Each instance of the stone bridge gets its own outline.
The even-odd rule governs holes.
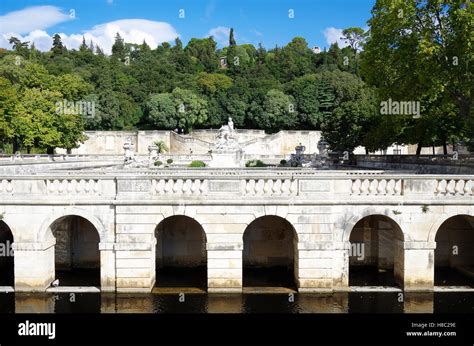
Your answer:
[[[427,175],[382,171],[317,171],[309,169],[169,169],[150,170],[70,170],[0,176],[0,235],[4,241],[10,233],[14,252],[14,274],[11,285],[17,291],[46,291],[59,271],[79,263],[84,267],[96,267],[100,273],[97,285],[103,291],[134,292],[150,292],[159,281],[160,269],[170,263],[179,266],[205,266],[207,292],[241,292],[246,285],[245,268],[253,265],[257,267],[284,266],[291,268],[295,289],[300,292],[317,291],[346,291],[350,289],[350,270],[360,264],[373,265],[381,271],[393,271],[394,282],[405,291],[432,291],[435,287],[435,269],[437,265],[468,270],[474,265],[474,175]],[[363,252],[355,251],[355,244],[364,244]]]

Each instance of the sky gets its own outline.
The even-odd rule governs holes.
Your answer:
[[[80,47],[83,35],[87,42],[92,41],[100,46],[106,53],[110,53],[115,36],[118,31],[127,43],[142,43],[144,39],[153,49],[163,42],[173,42],[177,36],[186,44],[191,38],[203,38],[212,35],[220,47],[227,46],[229,29],[233,26],[237,44],[249,43],[256,46],[260,43],[267,48],[286,45],[294,36],[303,36],[310,46],[329,47],[330,43],[337,42],[343,47],[345,43],[341,38],[342,29],[355,26],[366,28],[375,0],[74,0],[0,0],[0,48],[11,48],[8,39],[13,35],[24,41],[34,42],[37,49],[45,51],[50,49],[53,35],[58,32],[69,49]]]

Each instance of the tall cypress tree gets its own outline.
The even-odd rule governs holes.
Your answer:
[[[232,28],[230,29],[229,42],[229,46],[236,46],[236,42],[234,36],[234,29]]]

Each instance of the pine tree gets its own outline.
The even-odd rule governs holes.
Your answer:
[[[62,40],[59,34],[55,34],[53,37],[53,42],[51,51],[53,52],[53,56],[56,56],[61,55],[67,51],[65,46],[63,45]]]
[[[118,31],[115,37],[115,41],[112,47],[112,56],[120,61],[125,61],[125,54],[126,56],[124,41],[120,34],[119,35]]]
[[[80,51],[85,51],[89,48],[88,47],[86,43],[85,38],[83,35],[83,39],[81,44],[79,48]]]
[[[95,53],[99,56],[104,56],[104,52],[103,51],[98,44],[96,44],[95,49]]]

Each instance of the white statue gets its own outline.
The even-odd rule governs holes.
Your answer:
[[[217,139],[215,146],[215,149],[225,149],[237,146],[237,142],[235,137],[235,133],[234,124],[231,117],[229,117],[227,125],[222,125],[218,132]]]
[[[126,142],[125,142],[123,147],[125,151],[124,158],[124,160],[125,164],[129,164],[133,162],[134,160],[134,145],[130,137],[127,137]]]

